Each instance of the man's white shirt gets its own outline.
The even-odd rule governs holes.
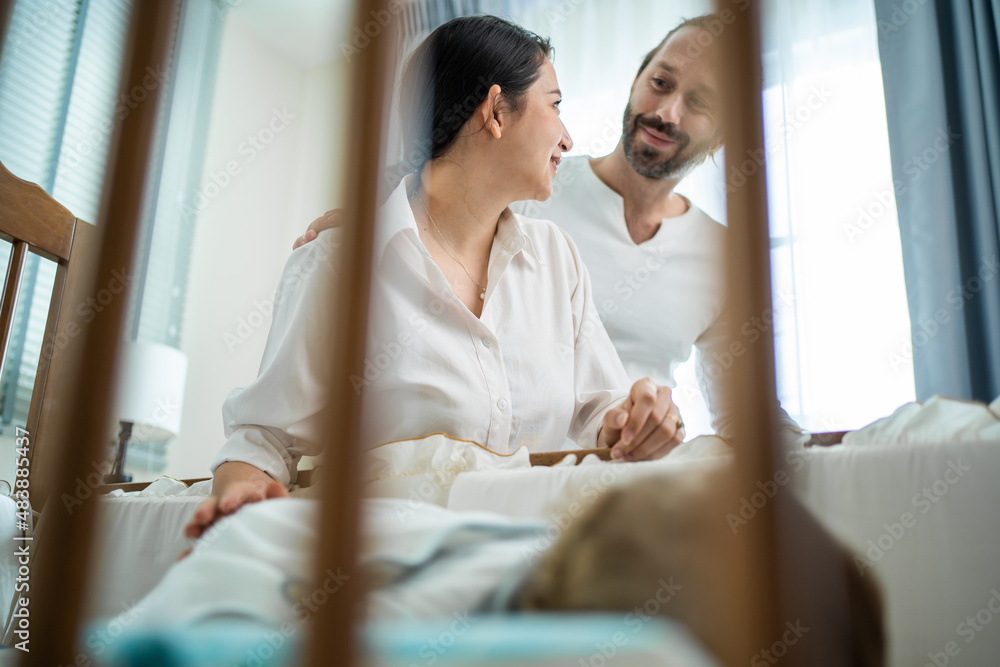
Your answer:
[[[604,413],[625,399],[631,384],[597,313],[586,267],[569,235],[554,224],[507,212],[501,217],[489,259],[487,293],[479,319],[457,298],[421,241],[407,195],[408,177],[381,207],[376,237],[367,358],[364,375],[350,378],[357,391],[364,392],[369,441],[359,444],[367,448],[438,432],[474,442],[503,455],[525,444],[532,451],[560,450],[568,436],[583,447],[595,447]],[[337,294],[336,260],[340,230],[329,230],[291,254],[279,285],[272,324],[258,377],[250,386],[233,391],[222,406],[227,438],[211,470],[227,460],[251,463],[286,484],[294,480],[299,458],[321,453],[326,435],[320,432],[330,379],[331,335],[325,324]]]
[[[721,377],[725,376],[728,341],[722,320],[725,304],[725,228],[691,203],[686,214],[664,219],[652,238],[638,245],[631,239],[625,223],[624,199],[596,176],[587,157],[571,157],[562,161],[553,186],[553,196],[545,202],[520,202],[511,208],[528,216],[552,220],[570,234],[590,272],[598,311],[632,382],[648,375],[662,385],[676,387],[674,373],[696,348],[698,381],[712,415],[712,425],[721,436],[733,435],[728,427],[731,410],[724,405]]]

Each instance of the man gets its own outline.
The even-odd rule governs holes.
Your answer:
[[[579,157],[564,159],[554,183],[553,196],[545,202],[524,202],[519,214],[552,220],[569,232],[590,272],[598,311],[630,378],[650,377],[660,384],[675,387],[674,370],[698,347],[698,379],[712,415],[712,426],[721,437],[731,437],[730,410],[723,403],[722,378],[731,361],[723,322],[725,269],[725,228],[674,190],[683,178],[722,146],[716,35],[709,28],[719,25],[719,19],[711,14],[682,21],[646,56],[633,82],[624,116],[622,137],[614,152],[601,158]],[[313,222],[294,248],[312,240],[318,232],[337,224],[337,212],[331,212]],[[799,432],[797,426],[782,412],[786,428]]]

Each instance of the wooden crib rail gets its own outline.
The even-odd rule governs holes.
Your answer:
[[[573,454],[577,456],[577,465],[581,462],[583,458],[589,455],[594,455],[603,461],[611,461],[611,449],[605,448],[598,449],[594,449],[566,450],[562,451],[533,453],[529,455],[530,462],[532,466],[553,466],[559,463],[569,455]]]
[[[850,431],[839,431],[835,432],[831,432],[815,433],[811,434],[809,441],[806,442],[805,447],[814,447],[816,446],[825,447],[837,445],[842,443],[844,437]]]
[[[356,623],[358,604],[362,595],[360,576],[356,576],[363,453],[357,443],[363,442],[362,397],[354,390],[349,377],[363,377],[379,178],[394,66],[397,20],[391,20],[382,33],[353,58],[351,77],[351,108],[345,166],[345,220],[342,249],[338,258],[339,290],[335,307],[323,314],[336,345],[330,345],[333,384],[329,389],[330,403],[323,416],[324,433],[337,434],[328,441],[329,460],[338,462],[325,472],[321,486],[322,506],[315,581],[323,581],[327,571],[342,571],[353,578],[312,616],[305,650],[306,664],[312,667],[328,665],[334,655],[336,663],[348,667],[358,664]],[[363,25],[373,16],[389,15],[387,0],[357,0],[353,25]],[[340,146],[330,146],[330,150],[341,151]]]
[[[725,19],[723,30],[714,41],[720,48],[720,84],[723,137],[725,141],[725,175],[739,171],[747,155],[765,155],[761,39],[761,2],[752,2],[738,8],[726,0],[714,0],[714,10]],[[772,407],[776,400],[776,387],[773,337],[765,336],[745,348],[724,376],[725,403],[732,406],[733,443],[737,458],[738,488],[719,490],[720,494],[729,493],[734,506],[739,497],[748,497],[759,480],[771,479],[775,471],[778,419]],[[779,608],[775,508],[778,503],[771,502],[759,512],[751,526],[736,535],[726,563],[742,586],[731,595],[733,627],[724,655],[718,656],[725,665],[745,664],[761,646],[770,646],[781,625]],[[764,163],[738,187],[727,187],[727,267],[728,339],[734,344],[744,340],[740,325],[772,311],[766,168]]]
[[[531,453],[529,459],[532,466],[550,467],[557,464],[571,454],[577,455],[577,464],[586,456],[594,455],[603,461],[611,461],[611,450],[606,448],[586,449]],[[95,492],[99,495],[106,494],[118,489],[126,493],[145,490],[152,482],[143,482],[136,482],[101,485]],[[303,489],[309,487],[314,483],[317,469],[299,470],[297,474],[297,485]],[[176,480],[188,486],[201,482],[210,481],[209,477]]]

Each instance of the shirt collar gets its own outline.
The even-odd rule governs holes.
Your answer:
[[[609,208],[616,232],[635,246],[630,236],[624,218],[624,198],[600,178],[591,165],[589,156],[576,157],[565,158],[566,164],[560,168],[560,174],[567,173],[571,167],[584,174],[584,178],[588,180],[590,192]],[[687,210],[679,216],[661,218],[661,225],[650,239],[636,246],[648,250],[662,251],[676,249],[676,238],[670,238],[671,230],[676,229],[682,225],[698,222],[698,229],[702,228],[701,221],[706,218],[714,223],[689,197],[680,193],[676,193],[688,204]]]
[[[393,238],[407,230],[411,230],[413,234],[417,235],[417,228],[415,218],[408,199],[408,190],[414,176],[409,175],[404,178],[379,209],[376,218],[375,241],[376,262],[381,261],[386,247]]]
[[[405,177],[380,208],[377,218],[375,243],[376,261],[380,262],[387,246],[397,235],[409,231],[414,235],[414,240],[420,241],[415,217],[409,201],[409,193],[416,175],[411,174]],[[501,215],[494,241],[513,256],[524,250],[536,260],[537,256],[524,230],[520,217],[507,208]]]

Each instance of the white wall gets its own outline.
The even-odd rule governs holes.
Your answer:
[[[347,67],[341,59],[306,70],[256,34],[237,14],[230,14],[225,28],[205,163],[205,182],[226,182],[227,164],[237,172],[202,211],[197,222],[181,347],[188,356],[189,367],[181,434],[169,443],[165,474],[180,478],[207,476],[209,465],[225,439],[221,411],[222,402],[232,389],[250,383],[256,376],[270,324],[268,306],[294,239],[320,214],[339,205],[340,158],[345,110]],[[286,112],[295,117],[267,143],[275,111]],[[259,152],[247,139],[258,134]]]

